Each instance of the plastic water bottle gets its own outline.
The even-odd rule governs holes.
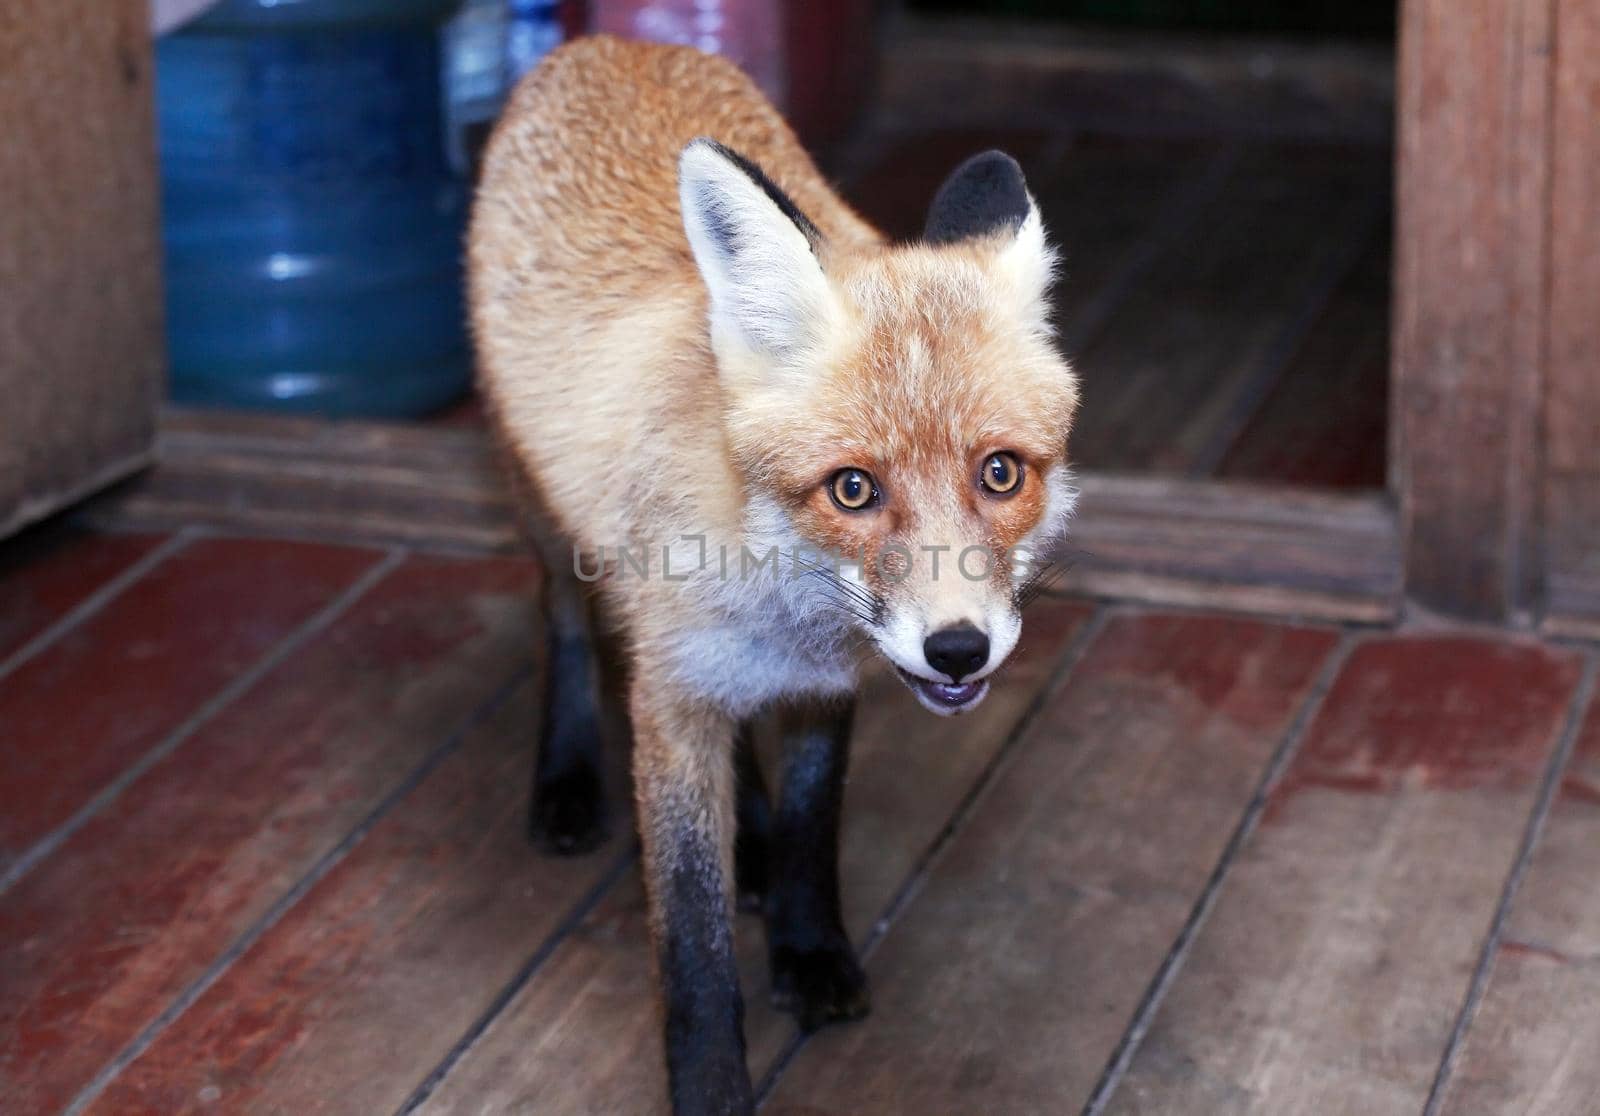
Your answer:
[[[447,141],[452,166],[458,173],[470,175],[474,158],[497,117],[507,92],[506,65],[508,22],[508,0],[467,0],[458,14],[446,26],[444,32]]]
[[[344,415],[412,416],[440,407],[462,393],[470,379],[463,310],[461,256],[467,189],[445,157],[438,28],[459,0],[225,0],[199,20],[158,44],[158,88],[172,396],[182,402]]]
[[[508,89],[530,70],[548,53],[562,42],[563,36],[559,0],[508,0],[509,18],[506,52],[506,62],[508,74]]]

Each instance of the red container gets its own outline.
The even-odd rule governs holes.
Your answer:
[[[850,128],[871,86],[877,58],[877,4],[872,0],[690,0],[588,0],[589,29],[628,37],[690,45],[729,57],[743,67],[785,112],[807,143],[820,144],[837,139]]]

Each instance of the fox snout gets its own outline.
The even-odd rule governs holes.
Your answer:
[[[914,606],[892,611],[881,631],[876,633],[878,647],[926,709],[941,715],[953,715],[973,709],[989,692],[989,677],[1002,664],[1016,644],[1021,618],[1012,607],[985,608],[975,600],[968,616],[932,624],[918,617]]]

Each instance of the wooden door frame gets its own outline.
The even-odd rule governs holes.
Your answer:
[[[1406,596],[1419,604],[1448,614],[1572,634],[1600,635],[1600,322],[1600,275],[1595,230],[1600,219],[1600,126],[1591,107],[1600,100],[1600,4],[1593,0],[1490,0],[1465,6],[1449,0],[1404,0],[1399,42],[1395,312],[1391,415],[1391,488],[1398,500]]]
[[[1413,600],[1444,612],[1490,621],[1527,615],[1539,594],[1534,542],[1538,527],[1538,406],[1544,374],[1542,316],[1548,247],[1549,74],[1552,0],[1497,0],[1465,7],[1447,0],[1406,0],[1401,7],[1397,96],[1397,176],[1390,487],[1398,496],[1406,591]]]
[[[1600,254],[1587,250],[1600,217],[1600,127],[1586,108],[1600,98],[1600,0],[1404,0],[1398,48],[1395,324],[1390,397],[1390,478],[1386,492],[1339,494],[1234,482],[1086,474],[1063,588],[1097,595],[1359,622],[1393,621],[1409,601],[1425,609],[1473,620],[1540,626],[1558,634],[1600,636],[1600,338],[1591,308],[1600,303]],[[161,468],[91,510],[101,522],[137,526],[185,525],[472,551],[504,551],[518,546],[512,512],[481,431],[169,414],[162,427]]]

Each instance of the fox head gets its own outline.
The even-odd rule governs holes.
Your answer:
[[[834,244],[751,162],[709,139],[686,146],[679,167],[680,202],[688,241],[709,295],[710,335],[723,393],[728,444],[761,533],[844,561],[824,561],[814,584],[815,606],[839,610],[868,634],[928,709],[946,714],[968,710],[988,692],[987,678],[1010,655],[1020,635],[1022,606],[1045,569],[1050,545],[1063,530],[1074,500],[1066,458],[1067,434],[1078,403],[1077,379],[1053,344],[1046,297],[1054,264],[1039,214],[1016,162],[998,151],[976,156],[957,168],[934,197],[922,241],[906,245]]]

